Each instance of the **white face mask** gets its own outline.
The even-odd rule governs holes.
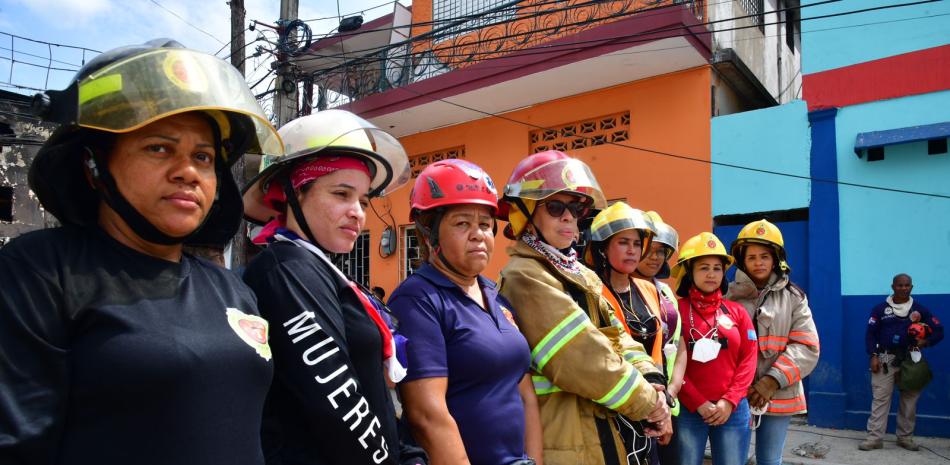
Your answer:
[[[696,341],[695,341],[692,354],[692,359],[700,363],[706,363],[716,358],[721,348],[721,345],[718,341],[708,337],[704,337]]]
[[[912,350],[910,353],[911,360],[915,363],[917,363],[921,360],[922,356],[920,351],[918,350]]]

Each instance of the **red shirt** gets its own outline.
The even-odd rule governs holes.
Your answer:
[[[722,306],[715,306],[704,310],[690,304],[689,298],[679,298],[678,302],[682,326],[682,336],[688,345],[687,352],[688,361],[685,373],[685,381],[678,397],[685,407],[691,412],[695,412],[699,406],[708,401],[715,403],[720,399],[725,399],[735,407],[744,398],[755,374],[757,341],[756,332],[746,311],[742,305],[732,301],[721,299]],[[719,339],[728,339],[727,347],[721,349],[717,357],[709,362],[701,363],[692,359],[692,348],[689,343],[706,335],[712,327],[709,323],[718,326]],[[729,311],[724,313],[722,307]]]

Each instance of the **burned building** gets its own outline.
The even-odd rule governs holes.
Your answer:
[[[30,97],[21,94],[0,90],[0,247],[11,239],[23,233],[56,224],[55,218],[44,211],[28,185],[28,173],[30,164],[41,146],[52,132],[55,126],[41,121],[30,113]]]

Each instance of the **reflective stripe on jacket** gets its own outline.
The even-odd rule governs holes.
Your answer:
[[[773,415],[792,415],[808,412],[801,379],[809,375],[815,367],[819,357],[819,339],[807,298],[799,289],[791,285],[787,275],[780,277],[773,273],[769,285],[760,292],[748,275],[741,270],[736,270],[736,279],[730,286],[726,298],[742,304],[754,322],[758,335],[758,354],[755,381],[766,375],[773,377],[779,383],[779,388],[774,394],[767,413]]]
[[[661,305],[672,305],[677,316],[675,329],[673,329],[669,342],[676,349],[673,353],[673,357],[665,357],[666,364],[665,370],[668,383],[672,380],[675,363],[678,355],[679,341],[681,336],[682,324],[682,319],[678,317],[678,311],[676,310],[677,302],[675,295],[669,285],[661,281],[654,279],[654,284],[659,294],[659,299],[661,299]],[[673,399],[674,405],[671,409],[671,416],[678,416],[680,409],[680,403],[678,399]]]
[[[614,411],[634,420],[643,419],[655,406],[658,394],[643,375],[659,373],[649,355],[626,332],[610,306],[601,295],[602,283],[595,273],[583,267],[580,276],[560,271],[534,250],[519,241],[507,250],[511,258],[501,274],[500,293],[517,309],[516,320],[532,351],[533,378],[540,408],[545,462],[551,465],[604,465],[604,450],[616,450],[619,460],[626,461],[623,444],[613,421],[608,421],[614,441],[613,447],[602,447],[596,424],[597,420],[615,416]],[[573,296],[584,300],[582,308]]]

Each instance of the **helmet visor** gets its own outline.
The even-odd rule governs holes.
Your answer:
[[[560,192],[581,194],[590,197],[593,201],[593,208],[603,209],[606,205],[606,201],[601,189],[589,167],[581,161],[576,159],[559,159],[542,165],[528,172],[519,179],[507,185],[505,195],[509,197],[516,197],[534,200],[541,200]]]
[[[596,219],[591,229],[591,240],[596,241],[603,241],[620,232],[627,230],[635,230],[642,231],[650,235],[653,235],[653,227],[645,217],[635,218],[637,217],[624,217],[597,224]]]
[[[678,249],[678,233],[673,227],[665,223],[661,223],[653,222],[656,233],[654,241],[665,245],[669,247],[674,251]]]
[[[121,60],[91,74],[78,82],[78,107],[77,124],[83,127],[117,133],[130,132],[165,117],[190,111],[217,110],[247,115],[254,124],[256,138],[250,145],[249,152],[265,154],[283,154],[283,145],[276,131],[267,120],[241,74],[231,65],[213,56],[185,49],[158,49]],[[223,128],[222,135],[228,138],[227,128]]]

